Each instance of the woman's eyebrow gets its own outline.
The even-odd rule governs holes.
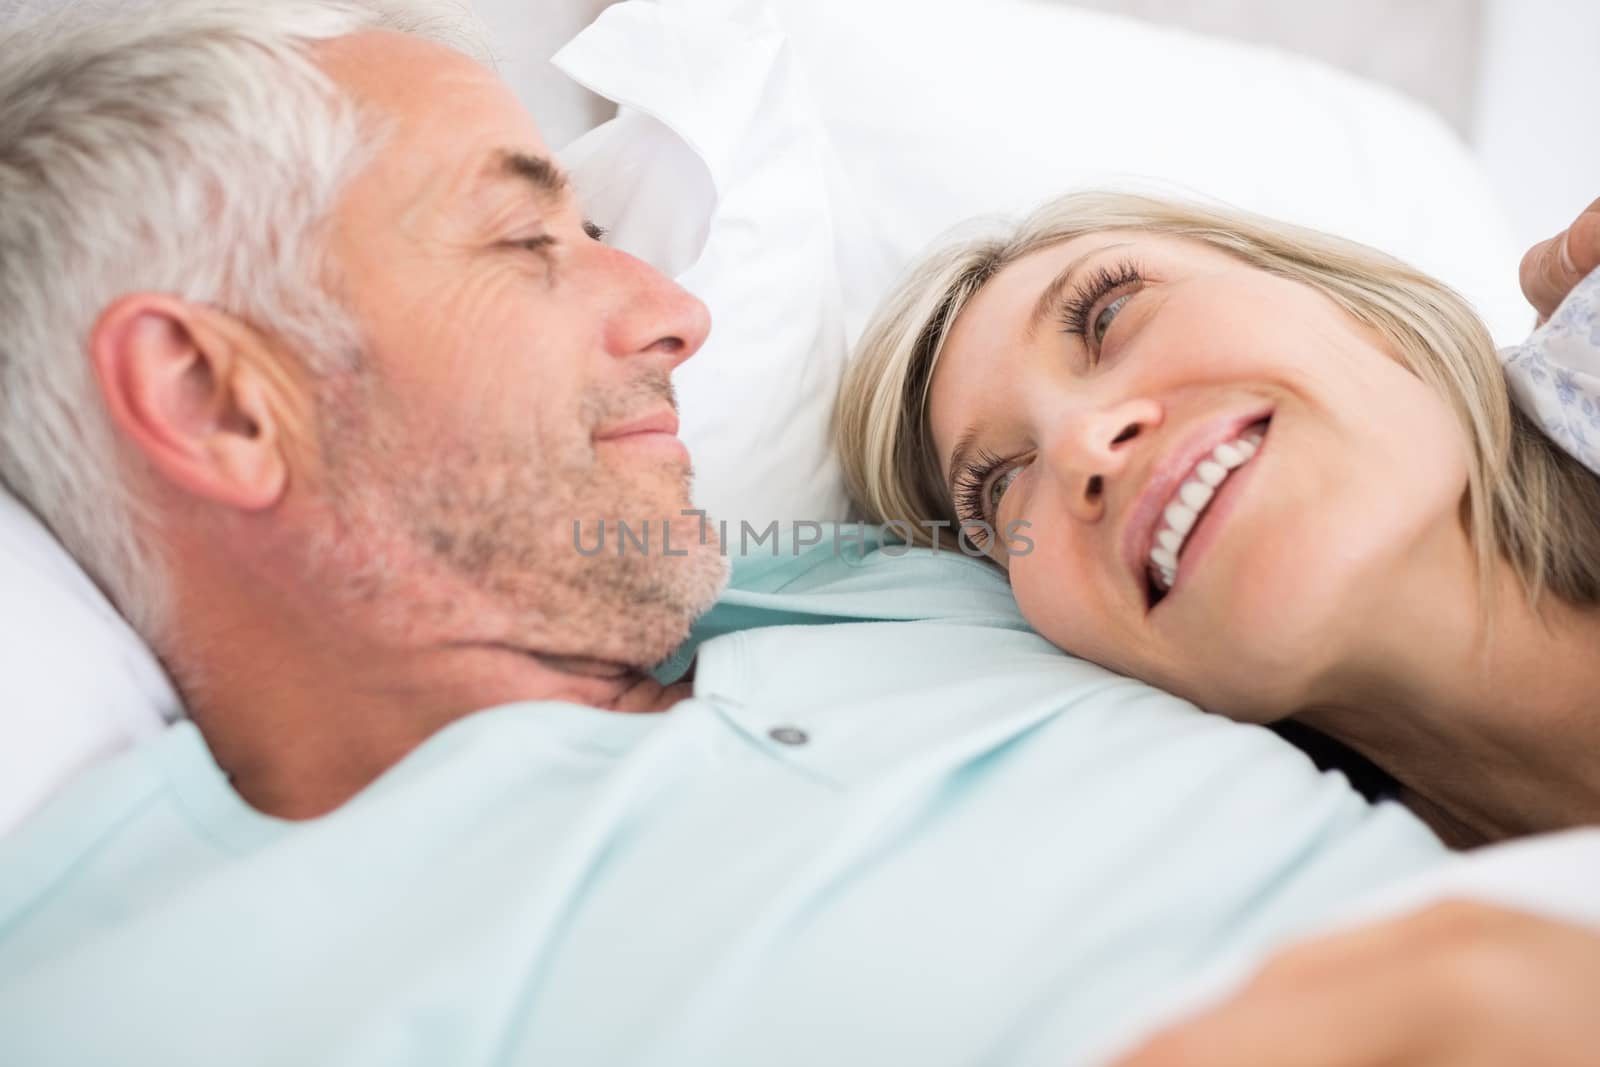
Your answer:
[[[1074,279],[1081,267],[1092,258],[1112,249],[1129,247],[1132,242],[1121,242],[1092,249],[1070,261],[1044,288],[1035,304],[1026,327],[1026,336],[1029,341],[1034,339],[1041,324],[1051,318],[1057,318]]]

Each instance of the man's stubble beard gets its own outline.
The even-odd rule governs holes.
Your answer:
[[[365,388],[363,402],[343,402],[344,419],[323,419],[324,482],[333,528],[323,558],[348,597],[379,603],[390,625],[494,638],[499,644],[552,655],[588,658],[646,669],[666,658],[687,637],[692,622],[712,605],[728,577],[728,564],[715,537],[689,509],[691,471],[676,460],[639,454],[627,444],[596,451],[588,428],[639,413],[649,399],[671,398],[663,377],[640,383],[626,394],[585,403],[584,423],[554,445],[543,446],[506,435],[422,450],[407,441]],[[622,534],[619,523],[649,540],[644,550]]]

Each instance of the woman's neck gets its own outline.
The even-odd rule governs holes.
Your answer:
[[[1536,614],[1508,566],[1499,572],[1490,626],[1484,627],[1475,588],[1460,589],[1460,596],[1428,597],[1418,588],[1395,590],[1411,598],[1393,597],[1360,678],[1346,675],[1336,688],[1340,698],[1310,707],[1299,718],[1371,758],[1402,783],[1409,804],[1452,844],[1466,845],[1600,821],[1600,608],[1577,608],[1545,593]]]

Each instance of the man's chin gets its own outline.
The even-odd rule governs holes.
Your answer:
[[[731,570],[730,561],[714,546],[705,546],[684,557],[662,561],[675,564],[664,577],[668,596],[653,604],[641,604],[638,608],[645,619],[655,619],[655,624],[637,632],[631,665],[647,669],[670,657],[689,636],[694,622],[711,609],[727,584]]]
[[[572,636],[587,647],[591,655],[642,669],[651,668],[671,655],[689,635],[694,622],[713,606],[728,580],[731,568],[714,537],[703,544],[697,538],[675,539],[665,545],[653,539],[645,549],[625,539],[619,551],[618,541],[608,536],[604,551],[584,558],[568,590]]]

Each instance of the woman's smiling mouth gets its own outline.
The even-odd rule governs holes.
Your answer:
[[[1213,501],[1238,470],[1248,464],[1258,452],[1271,418],[1267,417],[1250,421],[1235,434],[1213,446],[1196,461],[1162,505],[1147,543],[1144,568],[1149,606],[1153,608],[1170,592],[1176,580],[1180,559],[1202,521],[1209,513]]]

